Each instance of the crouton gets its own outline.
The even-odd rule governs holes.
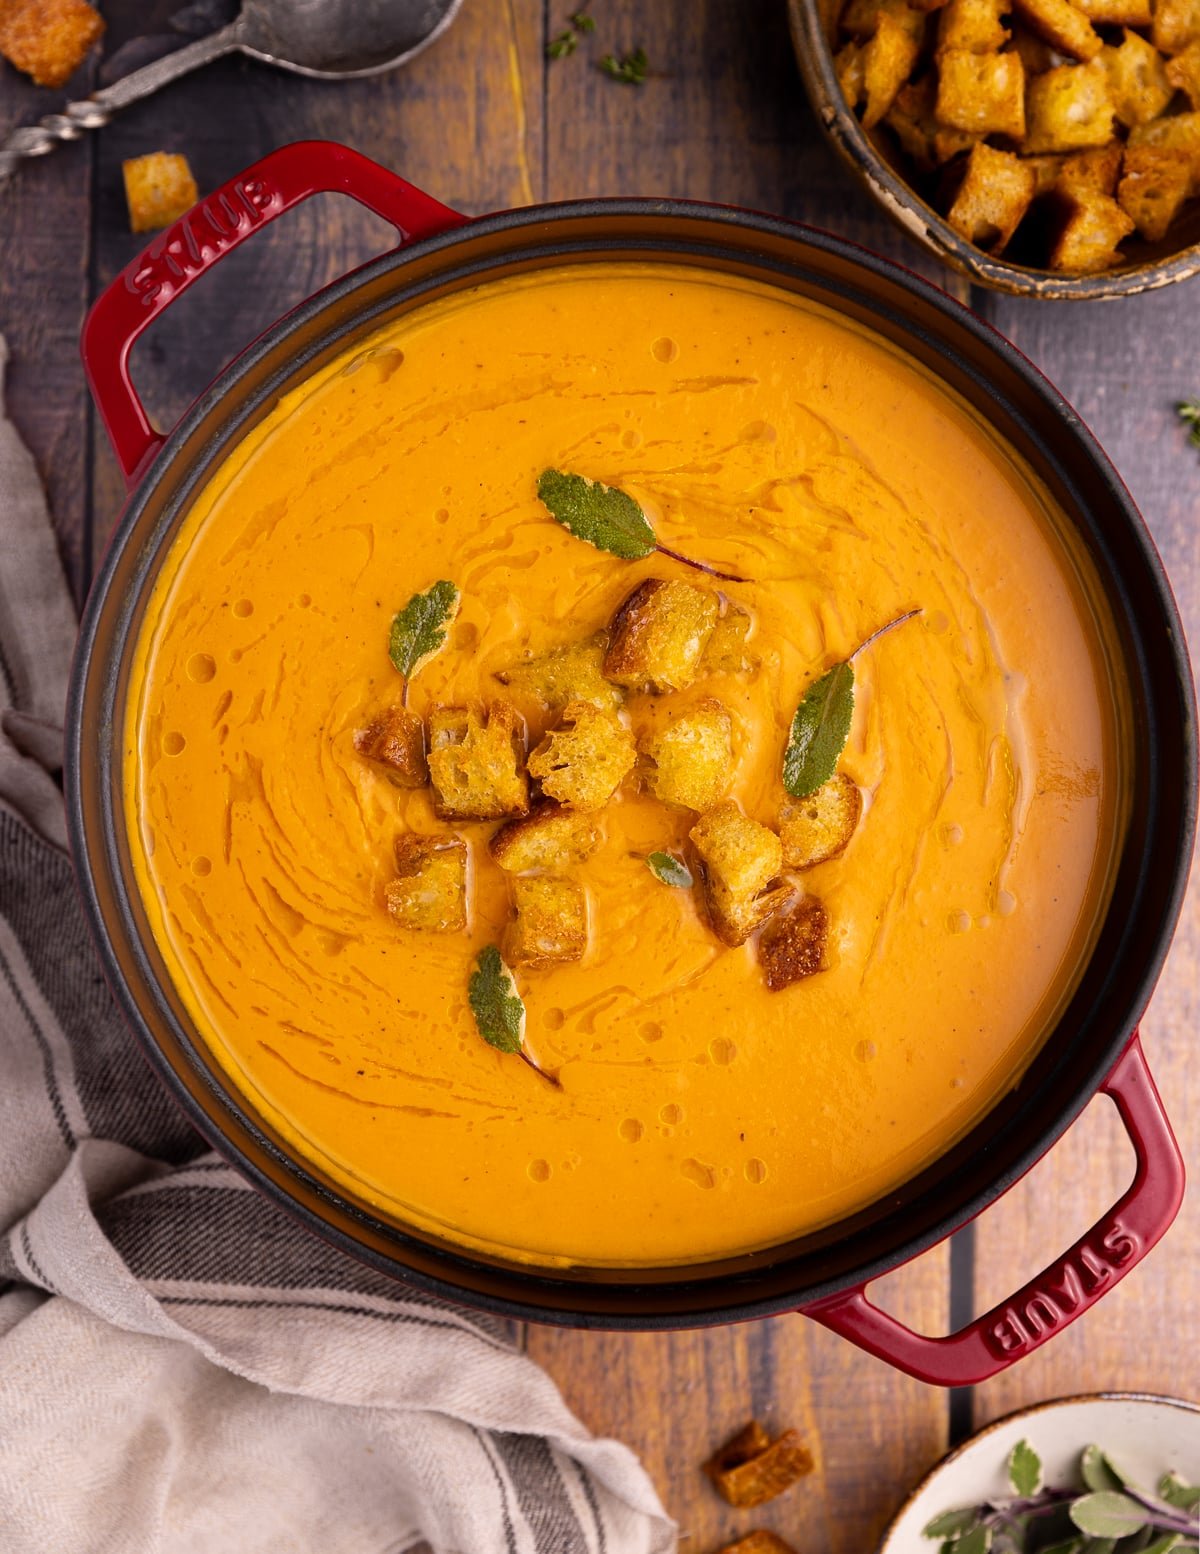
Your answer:
[[[123,162],[122,166],[131,230],[135,233],[163,229],[186,213],[198,200],[198,189],[186,158],[181,155],[157,152]]]
[[[755,1529],[730,1544],[725,1545],[717,1554],[796,1554],[794,1547],[777,1534],[767,1529]]]
[[[825,969],[825,952],[828,936],[828,916],[820,901],[812,897],[805,897],[766,925],[760,938],[758,952],[768,990],[778,991]]]
[[[881,121],[891,106],[900,88],[910,75],[917,61],[921,46],[921,35],[914,32],[907,20],[901,20],[886,12],[880,15],[876,32],[862,47],[863,84],[866,106],[862,118],[863,128],[872,128]]]
[[[899,91],[883,122],[894,135],[902,150],[921,172],[929,171],[934,165],[934,136],[938,128],[934,113],[936,94],[936,84],[932,75],[927,74],[918,82],[908,82]]]
[[[1150,27],[1152,19],[1151,0],[1075,0],[1079,7],[1092,23],[1107,26],[1135,26]]]
[[[1109,93],[1107,71],[1100,59],[1084,64],[1059,66],[1029,80],[1027,92],[1027,131],[1023,150],[1033,154],[1087,149],[1106,145],[1113,137],[1113,103]]]
[[[1055,187],[1061,167],[1066,159],[1064,155],[1044,154],[1036,156],[1022,157],[1022,162],[1034,175],[1034,197],[1037,198],[1048,193]]]
[[[399,786],[407,788],[420,788],[428,781],[423,722],[420,717],[410,711],[397,701],[386,709],[366,727],[356,731],[353,740],[356,751],[365,758],[384,768],[389,779]]]
[[[649,579],[638,586],[618,608],[611,623],[609,644],[602,667],[606,678],[630,689],[662,691],[683,689],[696,678],[705,649],[715,627],[719,608],[716,596],[687,582]]]
[[[1200,0],[1155,0],[1151,37],[1155,48],[1167,55],[1179,54],[1192,42],[1200,37]]]
[[[502,700],[493,701],[483,715],[471,708],[437,707],[430,713],[428,766],[438,815],[466,819],[495,819],[526,814],[528,810],[528,788],[524,758],[524,724],[513,705]]]
[[[839,50],[834,59],[834,69],[840,87],[849,107],[855,110],[864,97],[865,85],[862,46],[859,42],[850,41]]]
[[[602,668],[608,644],[608,633],[602,630],[584,639],[555,648],[543,654],[528,658],[498,673],[496,677],[502,684],[537,701],[548,712],[558,712],[571,701],[587,701],[606,710],[614,711],[623,699],[620,690],[604,678]]]
[[[964,49],[951,49],[940,53],[938,59],[939,78],[935,116],[944,127],[972,134],[999,134],[1020,140],[1025,134],[1025,75],[1020,56],[1014,52],[998,53],[978,53]]]
[[[732,776],[732,723],[729,713],[717,699],[707,698],[674,719],[664,730],[643,744],[642,751],[653,763],[645,778],[651,793],[664,802],[677,804],[700,812],[712,808],[726,791]]]
[[[849,0],[838,19],[842,30],[858,40],[866,40],[876,35],[882,19],[886,17],[895,26],[918,38],[923,33],[925,22],[923,11],[909,6],[906,0]]]
[[[947,216],[948,224],[976,246],[998,254],[1004,249],[1032,202],[1036,184],[1035,174],[1020,158],[980,142],[974,146],[967,162],[966,174]]]
[[[1072,195],[1091,193],[1110,195],[1114,193],[1121,167],[1123,146],[1119,141],[1113,141],[1107,146],[1066,156],[1060,167],[1056,183],[1059,190]]]
[[[586,898],[583,888],[574,880],[541,876],[521,876],[513,878],[512,887],[516,916],[505,933],[504,957],[510,964],[533,966],[581,960],[587,947],[588,935]]]
[[[1123,257],[1115,246],[1134,229],[1134,223],[1116,201],[1101,194],[1083,193],[1066,201],[1066,217],[1051,248],[1049,262],[1050,269],[1088,273],[1103,271],[1121,263]]]
[[[466,927],[467,867],[467,845],[461,838],[448,835],[428,837],[405,834],[397,838],[394,847],[397,876],[384,888],[387,912],[400,926],[415,930],[441,932],[463,931]]]
[[[1125,148],[1121,178],[1117,190],[1117,201],[1146,240],[1157,241],[1164,237],[1171,223],[1188,197],[1191,184],[1191,161],[1186,153],[1151,145],[1131,146]]]
[[[739,673],[751,668],[751,661],[745,650],[745,642],[750,629],[751,619],[749,613],[740,607],[727,602],[723,612],[716,621],[701,658],[699,674],[726,673]]]
[[[786,867],[801,871],[838,856],[845,850],[858,824],[862,810],[862,797],[858,786],[845,773],[839,772],[803,800],[787,800],[781,808],[779,833]]]
[[[964,49],[978,53],[992,53],[1004,47],[1010,35],[1000,19],[1011,10],[1011,0],[949,0],[939,16],[937,44],[938,56],[945,52]]]
[[[710,1475],[715,1486],[723,1497],[734,1507],[747,1508],[759,1506],[781,1495],[813,1470],[813,1458],[795,1430],[787,1430],[768,1446],[742,1462]]]
[[[715,1483],[720,1476],[762,1454],[771,1445],[769,1433],[757,1419],[752,1420],[720,1447],[703,1465],[704,1473]]]
[[[1192,109],[1200,109],[1200,39],[1196,39],[1166,65],[1166,77],[1171,86],[1185,94]]]
[[[582,811],[602,808],[634,765],[637,752],[632,734],[615,718],[587,702],[572,702],[564,709],[559,727],[547,734],[528,760],[529,774],[540,781],[544,795]]]
[[[1014,24],[1012,31],[1012,49],[1020,55],[1027,76],[1041,73],[1064,62],[1063,58],[1042,39],[1023,25]]]
[[[705,899],[715,934],[728,946],[740,945],[793,894],[787,884],[774,884],[782,867],[782,845],[773,831],[743,815],[734,801],[727,800],[707,811],[689,833],[702,865],[701,873]]]
[[[1028,27],[1058,51],[1081,61],[1092,60],[1103,47],[1102,40],[1081,8],[1069,0],[1013,0],[1013,9]]]
[[[5,0],[0,6],[0,54],[41,87],[60,88],[71,77],[105,29],[105,23],[97,11],[83,0]]]
[[[1172,89],[1167,77],[1164,61],[1155,48],[1137,33],[1126,30],[1119,46],[1106,46],[1099,57],[1107,73],[1110,96],[1116,116],[1125,125],[1131,127],[1149,122],[1160,114],[1170,100]]]
[[[528,816],[506,822],[493,836],[489,844],[490,856],[508,873],[521,874],[537,871],[561,874],[571,865],[588,857],[599,844],[601,832],[589,814],[567,809],[550,800],[542,800],[533,806]]]
[[[1128,143],[1130,147],[1153,146],[1163,150],[1175,151],[1187,157],[1191,168],[1190,195],[1200,193],[1200,112],[1186,112],[1138,126],[1130,132]]]

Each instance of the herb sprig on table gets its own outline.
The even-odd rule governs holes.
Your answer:
[[[1176,408],[1177,413],[1181,420],[1189,429],[1188,440],[1191,445],[1200,448],[1200,397],[1194,397],[1177,403]]]
[[[649,61],[645,49],[639,46],[621,53],[607,52],[595,64],[595,68],[618,83],[641,86],[649,76]],[[551,60],[563,59],[575,53],[583,36],[594,34],[596,29],[595,19],[584,7],[569,14],[568,24],[563,30],[547,41],[545,48],[546,57]]]
[[[1163,1474],[1153,1494],[1137,1487],[1099,1446],[1089,1445],[1081,1454],[1079,1470],[1083,1488],[1045,1488],[1041,1459],[1027,1440],[1017,1442],[1008,1458],[1008,1480],[1013,1495],[942,1513],[924,1528],[924,1537],[940,1542],[940,1554],[1183,1554],[1200,1548],[1200,1486],[1188,1485],[1174,1473]]]

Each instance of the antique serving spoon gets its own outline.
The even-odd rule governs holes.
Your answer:
[[[451,23],[463,0],[245,0],[233,22],[137,70],[35,124],[17,129],[0,146],[0,181],[11,175],[21,158],[40,155],[107,123],[116,111],[156,91],[159,87],[227,54],[237,52],[301,75],[326,79],[358,78],[383,73],[407,61],[440,35]]]

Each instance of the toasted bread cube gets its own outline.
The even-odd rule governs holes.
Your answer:
[[[1107,145],[1113,137],[1113,105],[1108,86],[1108,76],[1104,64],[1098,59],[1085,64],[1060,66],[1030,80],[1027,91],[1027,131],[1023,150],[1032,154],[1086,149]]]
[[[423,787],[428,779],[423,722],[421,718],[397,702],[387,708],[368,726],[354,733],[354,747],[360,755],[384,768],[389,779],[399,786],[407,788]]]
[[[1179,54],[1192,42],[1200,37],[1200,0],[1155,0],[1151,39],[1155,48],[1167,55]]]
[[[1087,16],[1092,23],[1107,26],[1129,26],[1150,27],[1152,19],[1151,0],[1075,0],[1079,7]]]
[[[1200,39],[1196,39],[1166,65],[1166,78],[1170,85],[1187,96],[1192,109],[1200,109]]]
[[[607,678],[632,690],[682,690],[696,678],[704,652],[716,624],[719,606],[714,594],[685,582],[648,579],[638,586],[618,608],[611,623],[610,640],[602,668]]]
[[[1036,184],[1035,174],[1021,158],[979,142],[971,151],[965,176],[947,216],[949,226],[978,247],[998,253],[1004,249],[1032,202]]]
[[[979,135],[1000,134],[1021,140],[1025,132],[1025,76],[1021,57],[1014,52],[983,54],[964,49],[943,51],[938,58],[939,77],[936,110],[936,118],[946,128]]]
[[[785,865],[800,872],[838,856],[844,851],[856,829],[862,812],[862,795],[857,785],[844,772],[839,772],[804,799],[785,801],[780,814],[780,835]]]
[[[713,1476],[714,1486],[731,1505],[741,1508],[753,1508],[780,1496],[813,1470],[813,1458],[795,1430],[788,1430],[762,1451],[744,1461]]]
[[[1082,9],[1068,0],[1013,0],[1013,8],[1029,28],[1062,53],[1083,61],[1095,58],[1103,46],[1101,38]]]
[[[793,894],[788,884],[774,884],[782,866],[782,847],[776,833],[743,815],[735,802],[726,800],[705,813],[689,833],[701,863],[704,894],[714,932],[726,945],[735,946],[740,944]]]
[[[805,897],[766,925],[760,938],[758,952],[768,990],[778,991],[825,969],[825,952],[828,936],[828,916],[822,904],[813,897]]]
[[[720,1447],[703,1465],[704,1472],[714,1482],[724,1473],[762,1454],[770,1445],[770,1436],[762,1424],[756,1419],[752,1420]]]
[[[1023,25],[1014,24],[1012,31],[1012,48],[1020,55],[1027,76],[1039,74],[1064,62],[1062,56],[1040,37]]]
[[[1138,126],[1131,131],[1128,142],[1129,147],[1150,146],[1178,152],[1188,158],[1191,171],[1190,195],[1200,194],[1200,112],[1186,112]]]
[[[97,11],[83,0],[4,0],[0,5],[0,54],[41,87],[60,88],[71,77],[105,29],[105,23]]]
[[[1113,141],[1108,146],[1070,155],[1064,159],[1059,170],[1056,187],[1070,195],[1092,193],[1112,196],[1115,190],[1121,167],[1123,146],[1119,141]]]
[[[384,889],[388,914],[401,926],[413,930],[441,932],[463,931],[466,926],[467,868],[467,845],[457,836],[423,837],[405,833],[396,839],[394,851],[397,875]]]
[[[1123,261],[1115,246],[1134,229],[1134,223],[1116,201],[1101,194],[1083,193],[1068,199],[1066,219],[1050,251],[1049,266],[1052,270],[1093,273],[1112,268]]]
[[[1149,241],[1157,241],[1164,237],[1171,223],[1188,197],[1191,184],[1191,161],[1187,153],[1151,145],[1130,145],[1125,150],[1122,173],[1117,192],[1118,203],[1134,223],[1140,234]]]
[[[601,832],[589,813],[564,808],[551,800],[542,800],[535,805],[528,816],[506,822],[490,840],[489,850],[493,859],[507,872],[517,874],[540,872],[561,874],[572,865],[586,859],[599,844]]]
[[[642,745],[643,752],[653,764],[646,777],[647,786],[658,799],[700,812],[712,808],[726,791],[732,776],[732,722],[728,711],[714,698],[706,698],[674,719],[665,729]]]
[[[1108,76],[1109,92],[1117,118],[1125,125],[1131,127],[1146,123],[1158,117],[1169,102],[1172,92],[1163,59],[1152,45],[1136,33],[1126,30],[1119,46],[1106,46],[1100,57]]]
[[[927,74],[918,82],[909,82],[902,86],[884,119],[885,124],[895,137],[902,150],[919,171],[929,171],[934,165],[934,137],[937,127],[934,115],[936,84],[932,75]]]
[[[606,710],[615,710],[622,701],[622,692],[603,677],[602,668],[608,645],[608,632],[601,630],[584,639],[555,648],[543,654],[528,658],[498,673],[495,677],[503,684],[539,702],[548,711],[556,713],[572,701],[587,701]]]
[[[772,1531],[765,1529],[755,1529],[733,1543],[724,1546],[717,1554],[796,1554],[794,1547]]]
[[[863,99],[865,91],[865,78],[862,45],[856,41],[850,41],[839,50],[834,59],[834,69],[840,87],[848,105],[853,111]]]
[[[876,33],[862,46],[862,57],[866,105],[862,120],[864,128],[872,128],[881,121],[891,106],[900,88],[910,75],[917,62],[921,46],[920,35],[915,35],[906,22],[884,12],[880,16]]]
[[[969,153],[979,141],[981,137],[962,131],[940,128],[935,132],[933,144],[935,163],[940,166],[965,153]]]
[[[715,624],[701,658],[700,674],[725,673],[741,673],[753,666],[744,648],[751,624],[750,614],[740,607],[728,602]]]
[[[123,162],[123,172],[131,229],[135,233],[164,228],[186,213],[198,200],[198,189],[186,158],[182,155],[157,152]]]
[[[516,916],[506,932],[504,943],[504,958],[511,965],[538,966],[580,960],[587,948],[588,936],[586,897],[583,888],[574,880],[542,876],[520,876],[513,879],[512,886]]]
[[[1044,154],[1036,156],[1022,157],[1022,162],[1034,175],[1034,197],[1037,198],[1050,192],[1056,185],[1059,173],[1066,158],[1062,155]]]
[[[493,701],[482,716],[474,708],[438,707],[430,713],[428,765],[437,814],[445,817],[468,819],[496,819],[528,813],[528,788],[524,757],[524,724],[513,705],[502,700]]]
[[[911,7],[906,0],[849,0],[839,18],[841,30],[859,40],[865,40],[875,36],[884,17],[914,37],[919,37],[924,33],[925,21],[923,10]]]
[[[540,781],[544,795],[579,810],[595,810],[604,806],[636,762],[636,746],[632,735],[617,718],[600,710],[588,702],[572,702],[564,709],[559,727],[547,734],[529,758],[528,773]]]
[[[937,47],[939,57],[946,52],[962,50],[985,54],[997,51],[1007,43],[1009,35],[1000,18],[1011,10],[1011,0],[949,0],[939,16]]]

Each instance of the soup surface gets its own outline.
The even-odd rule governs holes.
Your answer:
[[[457,1241],[539,1263],[662,1264],[757,1249],[831,1222],[891,1191],[960,1137],[1021,1075],[1071,989],[1105,903],[1119,824],[1115,695],[1084,569],[1044,491],[971,411],[887,343],[779,290],[691,268],[574,266],[489,284],[413,311],[288,395],[236,449],[195,502],[161,572],[137,648],[127,721],[127,819],[138,879],[160,953],[205,1042],[257,1114],[310,1166],[388,1216]],[[493,823],[439,819],[428,787],[404,790],[356,749],[355,735],[401,688],[387,651],[392,618],[414,592],[451,579],[463,598],[443,649],[411,679],[409,709],[486,704],[505,692],[496,672],[597,631],[644,578],[682,579],[717,591],[751,616],[745,668],[708,674],[672,695],[628,694],[618,718],[642,739],[701,697],[719,700],[733,720],[728,795],[755,821],[778,827],[787,728],[805,689],[885,623],[920,610],[857,657],[854,716],[840,765],[863,793],[863,813],[847,849],[796,881],[828,914],[824,969],[776,993],[765,987],[754,940],[730,949],[710,930],[699,891],[660,884],[644,861],[653,849],[687,857],[696,814],[653,798],[636,770],[597,816],[601,846],[571,871],[587,892],[587,949],[581,961],[513,970],[527,1011],[526,1050],[558,1084],[481,1040],[466,995],[476,956],[506,933],[512,883],[487,852]],[[660,554],[631,562],[593,548],[554,523],[536,494],[545,467],[577,471],[633,494],[665,545],[752,581],[717,583]],[[427,933],[399,927],[384,907],[397,835],[460,835],[469,845],[467,927]],[[534,746],[557,717],[513,692]]]

